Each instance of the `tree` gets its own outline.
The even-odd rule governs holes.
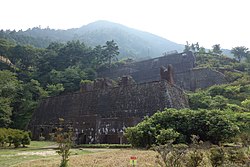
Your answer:
[[[76,91],[79,90],[80,87],[79,86],[81,80],[87,79],[86,77],[86,73],[77,66],[71,66],[67,68],[63,71],[60,71],[52,70],[49,75],[51,81],[53,85],[59,84],[63,84],[63,88],[64,87],[66,92],[72,91]]]
[[[191,47],[189,43],[188,42],[187,40],[186,43],[185,47],[183,51],[186,52],[190,51],[191,49]]]
[[[7,127],[9,126],[11,122],[12,108],[10,105],[11,105],[11,100],[8,98],[6,98],[0,97],[0,127]]]
[[[55,84],[48,84],[47,87],[47,91],[50,96],[56,96],[60,94],[60,93],[64,91],[64,89],[63,84],[59,83]]]
[[[249,49],[244,46],[240,46],[232,48],[231,52],[238,61],[241,62],[242,58],[246,58],[249,57],[250,53]]]
[[[7,70],[2,70],[4,71],[0,71],[0,127],[7,127],[10,125],[11,121],[11,117],[13,108],[12,105],[15,101],[16,100],[15,98],[17,95],[17,93],[20,88],[20,83],[17,79],[15,74]]]
[[[26,46],[16,45],[15,47],[11,49],[11,54],[10,58],[11,62],[17,66],[19,68],[23,70],[30,70],[35,67],[35,62],[36,62],[40,54],[39,49],[35,48],[31,46]]]
[[[109,66],[110,68],[111,66],[112,59],[118,59],[115,57],[119,55],[119,48],[115,42],[113,41],[115,40],[110,40],[112,41],[108,41],[107,40],[106,45],[103,46],[104,51],[103,49],[103,51],[104,61],[108,62]]]
[[[212,52],[216,54],[221,55],[222,54],[222,50],[221,49],[220,44],[216,44],[212,46]]]

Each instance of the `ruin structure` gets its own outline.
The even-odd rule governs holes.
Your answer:
[[[141,83],[155,81],[161,79],[162,72],[167,73],[168,70],[161,67],[166,67],[170,68],[173,72],[173,77],[172,81],[182,89],[189,90],[193,91],[198,88],[206,88],[213,85],[218,84],[222,84],[227,82],[225,78],[224,74],[212,69],[208,68],[196,68],[194,63],[196,63],[194,54],[190,51],[191,52],[178,53],[174,53],[160,57],[133,63],[113,68],[108,70],[104,70],[99,72],[99,77],[107,77],[115,79],[124,75],[128,75],[132,76],[137,83]],[[159,73],[160,68],[163,70]]]
[[[226,82],[224,75],[222,73],[206,68],[195,68],[195,57],[191,51],[186,53],[176,53],[157,58],[134,63],[111,69],[105,71],[100,71],[99,74],[102,78],[97,79],[93,82],[86,82],[81,85],[80,91],[76,93],[47,98],[42,101],[37,109],[34,113],[28,127],[31,131],[34,139],[38,139],[40,135],[48,139],[50,138],[49,134],[54,132],[59,123],[59,117],[65,120],[65,126],[69,126],[73,127],[75,134],[76,144],[95,143],[123,143],[127,141],[123,136],[124,128],[138,124],[146,116],[152,116],[156,111],[161,111],[165,108],[175,108],[179,109],[188,107],[188,102],[183,89],[190,90],[194,90],[197,88],[205,88],[212,85]],[[115,78],[120,77],[120,81],[115,86],[114,82],[105,77]]]
[[[31,121],[28,126],[28,129],[31,130],[34,139],[38,139],[41,135],[48,139],[50,138],[49,134],[55,132],[55,128],[58,127],[58,119],[62,117],[65,121],[65,126],[72,126],[74,130],[77,144],[94,143],[123,143],[127,141],[123,136],[124,129],[127,127],[133,126],[142,121],[144,117],[153,115],[155,112],[163,110],[165,108],[184,108],[188,107],[188,102],[183,91],[179,88],[165,80],[149,82],[139,84],[135,84],[130,77],[123,76],[118,86],[113,86],[108,79],[98,79],[92,83],[91,82],[83,84],[80,92],[71,94],[52,97],[43,100],[34,114]]]

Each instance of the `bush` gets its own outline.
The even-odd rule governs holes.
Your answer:
[[[248,99],[245,100],[241,102],[242,106],[248,109],[249,111],[250,109],[250,100]]]
[[[227,152],[229,162],[230,160],[232,163],[239,164],[246,164],[246,163],[248,160],[248,156],[244,150],[242,149],[240,149],[236,147],[237,148],[230,148]]]
[[[210,158],[209,156],[212,165],[213,167],[217,167],[223,164],[225,160],[225,153],[223,148],[219,147],[217,148],[211,148],[210,151]]]
[[[27,145],[31,144],[30,143],[30,140],[29,133],[21,130],[13,129],[7,128],[9,129],[4,128],[0,128],[0,142],[3,147],[5,144],[9,144],[10,147],[12,143],[13,144],[14,144],[15,149],[16,148],[20,146],[22,144],[24,148],[26,144]]]
[[[211,143],[218,144],[218,143],[229,139],[235,136],[240,133],[240,127],[246,128],[248,121],[242,123],[240,117],[245,118],[244,113],[238,113],[237,115],[233,112],[229,111],[211,110],[196,110],[184,109],[180,110],[172,109],[165,109],[165,111],[156,113],[152,116],[139,123],[138,126],[126,128],[125,135],[132,146],[139,147],[144,147],[149,146],[153,144],[159,144],[164,143],[167,139],[172,138],[172,139],[176,138],[176,143],[180,143],[179,137],[185,140],[186,144],[191,142],[190,138],[192,134],[199,136],[201,141],[210,141]],[[171,130],[165,130],[167,129],[173,129]]]
[[[160,130],[160,134],[156,136],[157,144],[165,144],[170,140],[171,140],[175,141],[177,137],[178,138],[180,135],[181,134],[177,132],[173,129],[171,128],[167,129],[164,129]]]

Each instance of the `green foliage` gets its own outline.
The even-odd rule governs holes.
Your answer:
[[[248,99],[247,99],[241,102],[241,104],[242,106],[248,109],[249,109],[250,109],[250,100]],[[250,111],[250,110],[249,110],[249,111]]]
[[[0,97],[0,127],[8,127],[12,121],[11,120],[12,111],[11,102],[9,98],[6,98]]]
[[[0,127],[9,127],[10,123],[12,122],[11,119],[13,109],[13,105],[16,101],[17,94],[21,87],[21,83],[18,80],[15,74],[7,70],[2,70],[4,71],[0,71]]]
[[[183,160],[187,151],[188,147],[187,145],[175,145],[174,146],[173,141],[167,141],[169,142],[164,145],[154,146],[151,148],[159,154],[156,156],[157,160],[157,164],[163,167],[179,167],[183,166]]]
[[[15,129],[12,129],[0,128],[0,142],[3,148],[6,145],[4,144],[9,144],[10,147],[12,143],[16,149],[18,147],[22,144],[24,148],[27,145],[29,145],[31,140],[30,139],[28,132],[23,131]]]
[[[204,155],[202,151],[197,149],[189,153],[189,161],[187,163],[187,167],[196,167],[200,166],[201,163],[203,159]]]
[[[116,56],[119,55],[119,48],[115,42],[113,41],[115,40],[110,40],[112,41],[108,41],[107,40],[106,45],[103,46],[103,61],[108,63],[109,67],[111,67],[111,65],[112,59],[116,59],[117,60]]]
[[[210,158],[209,156],[212,166],[215,167],[221,166],[224,162],[226,158],[225,156],[225,152],[223,148],[221,147],[217,147],[215,148],[211,148],[210,151]]]
[[[15,73],[7,70],[0,70],[0,101],[1,105],[0,110],[0,127],[11,127],[24,129],[24,128],[29,121],[38,103],[43,97],[54,96],[67,92],[78,91],[79,89],[80,81],[85,79],[94,80],[97,75],[96,70],[102,65],[107,63],[110,59],[114,59],[119,54],[118,47],[114,41],[108,41],[105,45],[92,48],[79,41],[70,41],[64,44],[53,42],[48,47],[43,49],[21,45],[0,39],[0,53],[10,60],[17,68],[9,68],[4,64],[0,62],[0,69],[6,69],[15,70]],[[8,32],[11,34],[17,34],[17,32]],[[0,36],[5,34],[1,30]]]
[[[212,46],[212,52],[219,55],[222,54],[222,50],[221,49],[220,44],[216,44]]]
[[[156,139],[158,144],[163,144],[161,145],[167,144],[169,140],[171,140],[175,141],[177,137],[178,138],[180,135],[180,133],[176,132],[174,129],[170,128],[168,129],[164,129],[160,130],[160,134],[156,136]]]
[[[238,113],[237,115],[230,111],[210,110],[196,110],[184,109],[180,110],[172,109],[166,109],[162,112],[158,112],[141,122],[136,126],[127,128],[125,135],[132,146],[139,147],[145,147],[149,145],[156,144],[161,144],[155,138],[165,139],[162,136],[163,132],[167,133],[166,129],[172,128],[174,131],[170,130],[170,132],[178,132],[182,138],[182,140],[185,139],[185,142],[189,143],[191,135],[195,134],[199,136],[202,141],[209,141],[217,144],[233,137],[240,133],[240,128],[246,126],[248,127],[247,122],[240,125],[237,119],[241,116],[244,118],[246,117],[247,113]],[[176,143],[180,142],[177,137]],[[174,137],[178,135],[176,134]]]
[[[228,159],[230,161],[235,164],[246,164],[248,160],[248,156],[245,150],[237,148],[237,147],[233,148],[232,148],[227,151]]]
[[[248,49],[249,48],[247,48],[243,46],[238,46],[240,47],[236,47],[232,48],[231,52],[238,61],[241,62],[242,58],[247,58],[249,56],[250,52]]]
[[[205,90],[200,90],[194,93],[190,93],[189,96],[189,103],[191,108],[194,109],[200,109],[198,108],[207,109],[229,109],[236,112],[249,111],[248,100],[246,99],[250,98],[250,91],[249,86],[250,88],[250,83],[246,82],[243,80],[241,81],[237,81],[233,83],[229,84],[221,85],[216,85],[209,88]]]
[[[84,71],[82,71],[79,67],[75,66],[71,67],[69,67],[64,70],[65,71],[60,71],[52,70],[50,73],[50,79],[53,85],[54,84],[62,84],[65,89],[66,92],[70,92],[79,90],[80,89],[79,87],[80,81],[86,79],[86,75]]]
[[[56,96],[60,94],[60,93],[64,91],[64,89],[63,84],[59,83],[55,84],[48,84],[47,87],[47,91],[50,96]]]

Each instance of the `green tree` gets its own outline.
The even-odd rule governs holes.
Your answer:
[[[55,84],[48,84],[47,87],[47,91],[50,96],[57,96],[58,95],[65,90],[63,86],[63,84],[59,83]]]
[[[15,103],[17,94],[21,86],[21,84],[17,79],[15,74],[7,70],[2,70],[4,71],[0,71],[0,127],[8,127],[12,121],[11,120],[12,113],[13,109],[13,103]]]
[[[238,61],[241,62],[242,58],[246,58],[249,57],[250,52],[249,49],[244,46],[240,46],[232,48],[231,52]]]
[[[170,128],[168,129],[164,129],[160,130],[160,134],[156,136],[157,143],[160,144],[164,144],[162,145],[166,144],[171,140],[175,141],[177,137],[178,138],[180,135],[180,133],[176,132],[174,129]]]
[[[103,46],[103,59],[106,63],[107,61],[110,68],[111,67],[112,59],[116,59],[117,61],[117,57],[119,54],[119,48],[115,42],[113,41],[115,40],[110,40],[112,41],[108,41],[107,40],[106,45]]]
[[[12,113],[11,100],[8,98],[6,98],[0,97],[0,127],[8,127],[12,121],[11,120]]]
[[[83,70],[82,71],[80,67],[76,66],[72,66],[67,68],[63,71],[60,71],[52,70],[49,75],[50,79],[52,84],[63,84],[63,86],[66,92],[75,91],[79,90],[80,89],[79,85],[81,80],[84,80],[88,78],[86,78],[86,74]]]
[[[24,129],[26,125],[29,121],[31,117],[33,112],[36,108],[38,104],[39,101],[43,98],[48,96],[48,93],[42,88],[40,84],[37,80],[31,79],[28,83],[24,83],[21,88],[18,92],[18,94],[15,99],[15,101],[13,104],[13,113],[12,117],[13,123],[10,127],[15,128]]]
[[[191,47],[188,41],[186,41],[186,43],[185,47],[183,51],[186,52],[190,51],[191,49]]]
[[[40,54],[39,49],[35,48],[31,46],[25,46],[17,45],[11,49],[11,54],[10,59],[13,64],[19,68],[26,71],[29,70],[33,70],[35,66],[35,64]]]
[[[220,44],[216,44],[212,46],[212,52],[216,54],[221,55],[222,54],[222,50],[221,49]]]

